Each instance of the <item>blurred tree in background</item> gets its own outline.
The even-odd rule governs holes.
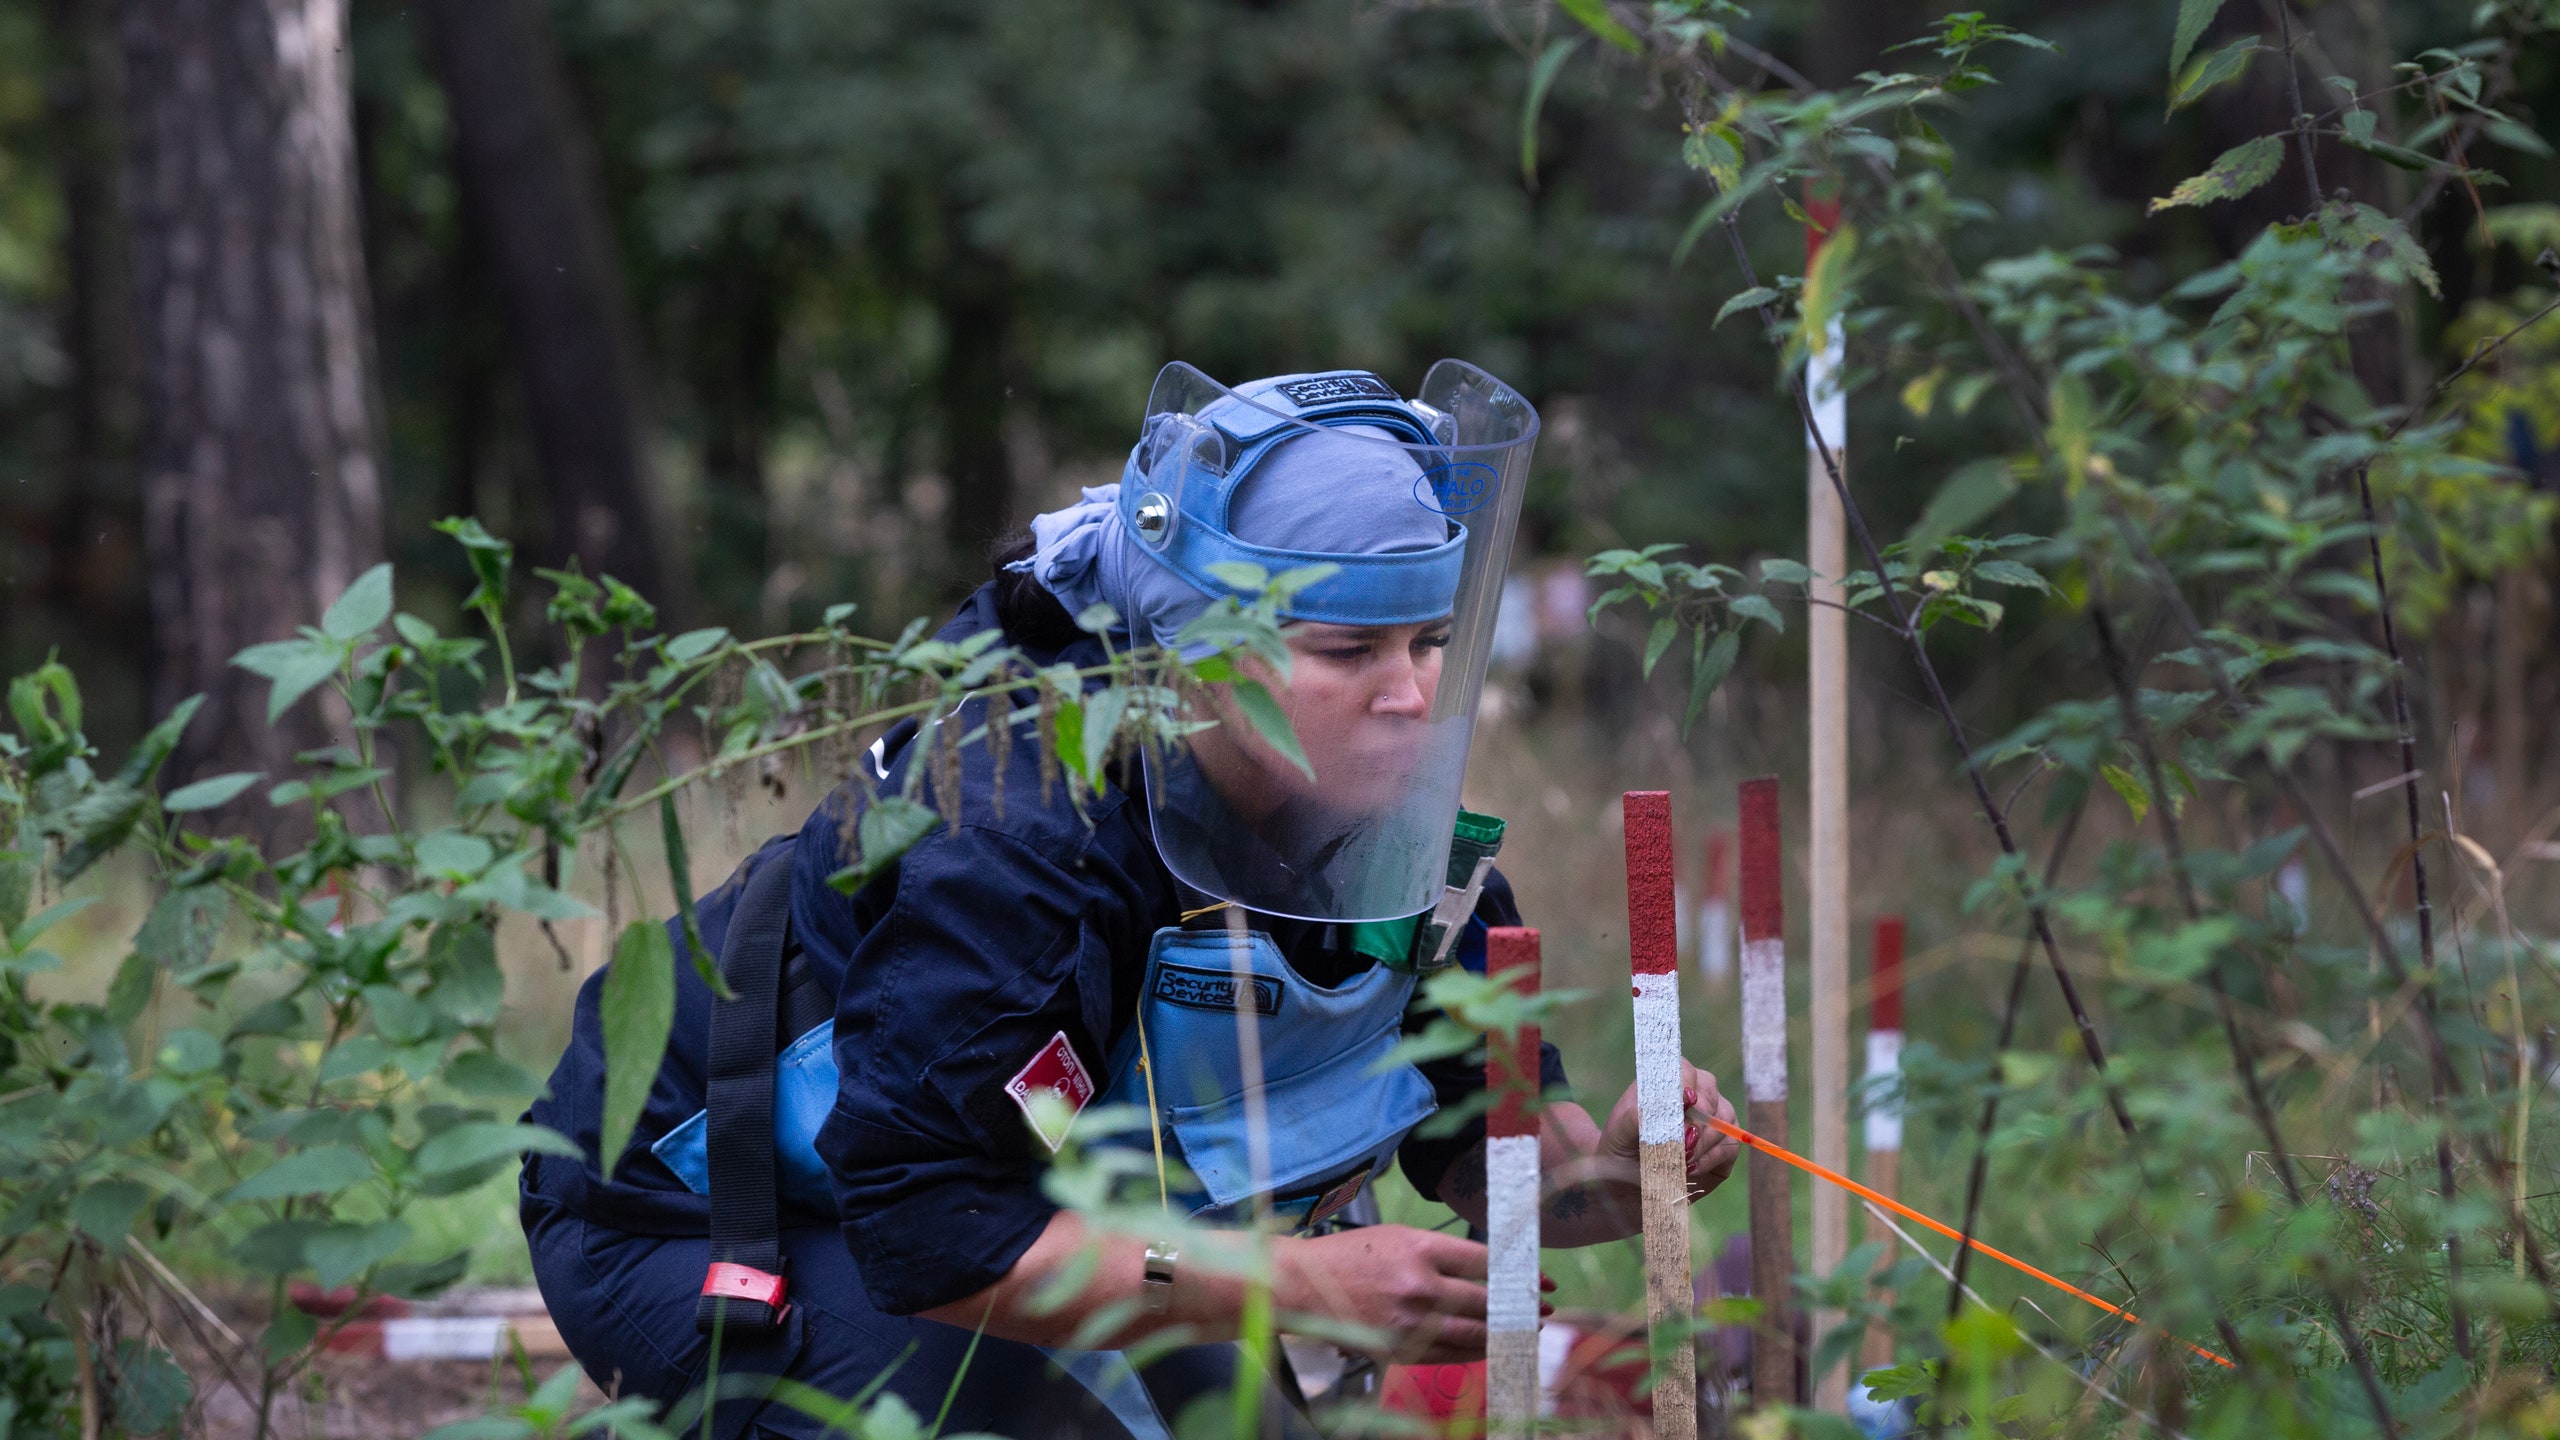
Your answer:
[[[359,218],[386,478],[379,544],[418,575],[446,574],[448,614],[468,581],[426,529],[435,515],[478,513],[541,560],[621,574],[700,620],[761,628],[804,622],[844,598],[896,612],[943,602],[975,581],[986,541],[1082,485],[1113,479],[1151,374],[1177,356],[1230,379],[1306,366],[1368,365],[1405,384],[1439,354],[1462,354],[1521,382],[1549,420],[1525,541],[1532,554],[1679,539],[1729,561],[1800,544],[1800,441],[1746,325],[1711,323],[1735,277],[1712,247],[1673,260],[1704,179],[1678,164],[1676,104],[1640,66],[1584,38],[1534,116],[1535,164],[1523,171],[1523,101],[1535,57],[1585,33],[1551,7],[1326,0],[997,0],[974,6],[816,0],[353,0],[346,19]],[[150,308],[141,190],[113,182],[153,144],[130,92],[137,39],[177,8],[120,0],[0,0],[0,642],[20,665],[61,643],[90,677],[101,734],[129,733],[171,622],[145,624],[144,423]],[[2108,245],[2133,284],[2227,252],[2298,199],[2276,191],[2144,223],[2141,207],[2285,106],[2265,70],[2164,117],[2154,76],[2175,0],[2006,5],[1997,16],[2058,42],[1957,119],[1967,195],[1999,217],[2003,244]],[[2532,281],[2532,244],[2487,235],[2474,210],[2548,191],[2547,159],[2502,155],[2514,191],[2478,197],[2356,153],[2323,157],[2332,184],[2389,211],[2417,210],[2444,294],[2361,335],[2358,368],[2383,396],[2469,311]],[[1760,6],[1735,32],[1771,76],[1842,81],[1945,8],[1888,0]],[[1977,417],[1950,395],[1923,416],[1879,388],[1854,397],[1862,492],[1888,528],[1920,516]],[[2318,65],[2350,76],[2468,32],[2465,5],[2336,0],[2307,12]],[[2037,647],[2025,616],[1952,660],[1960,673]],[[1749,239],[1769,270],[1794,270],[1795,227],[1758,218]],[[2544,60],[2500,81],[2529,110],[2555,86]],[[2559,702],[2560,670],[2530,664],[2538,706]],[[2259,24],[2232,6],[2204,48]],[[2472,602],[2448,595],[2440,624],[2473,624]],[[312,10],[231,0],[241,14]],[[2041,496],[2010,500],[2030,527]]]

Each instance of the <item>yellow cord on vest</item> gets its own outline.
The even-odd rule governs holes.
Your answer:
[[[1213,912],[1229,908],[1229,903],[1224,901],[1181,912],[1178,921],[1185,924],[1197,917]]]
[[[1150,1125],[1161,1204],[1168,1216],[1170,1212],[1169,1191],[1165,1166],[1160,1107],[1157,1102],[1155,1084],[1143,1015],[1145,1002],[1142,996],[1133,1018],[1141,1045],[1141,1069],[1146,1078]]]

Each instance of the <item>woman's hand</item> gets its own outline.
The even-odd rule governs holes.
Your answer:
[[[1387,1356],[1403,1363],[1462,1363],[1482,1358],[1485,1349],[1487,1250],[1482,1244],[1440,1232],[1399,1225],[1378,1225],[1300,1240],[1278,1246],[1275,1307],[1285,1315],[1304,1314],[1378,1331],[1392,1337]]]
[[[1736,1115],[1732,1104],[1721,1095],[1714,1075],[1682,1060],[1686,1169],[1692,1201],[1714,1190],[1729,1177],[1742,1148],[1733,1140],[1699,1122],[1709,1116],[1732,1124]],[[1632,1163],[1637,1160],[1640,1147],[1639,1108],[1636,1088],[1631,1084],[1612,1110],[1600,1140],[1604,1152]]]

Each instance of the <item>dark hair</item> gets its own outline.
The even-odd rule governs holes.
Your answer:
[[[996,612],[1003,630],[1015,644],[1034,650],[1058,651],[1084,637],[1057,598],[1028,573],[1011,571],[1007,567],[1034,555],[1037,543],[1028,528],[1001,536],[989,545],[988,554]]]

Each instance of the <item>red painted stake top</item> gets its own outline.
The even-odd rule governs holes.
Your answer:
[[[1670,799],[1667,791],[1629,791],[1622,796],[1632,972],[1638,974],[1668,974],[1677,972],[1676,909]]]
[[[1809,222],[1806,229],[1806,264],[1809,272],[1827,238],[1840,227],[1842,211],[1838,199],[1819,199],[1814,195],[1812,185],[1808,183],[1804,205],[1804,211]]]
[[[1488,1136],[1536,1136],[1539,1127],[1530,1102],[1536,1097],[1540,1076],[1540,1026],[1524,1023],[1510,1040],[1497,1033],[1488,1037],[1487,1087],[1495,1102],[1486,1122]],[[1527,927],[1494,927],[1487,931],[1488,975],[1498,981],[1518,976],[1512,987],[1521,995],[1534,996],[1539,992],[1541,965],[1540,931]]]
[[[1706,835],[1704,845],[1703,893],[1707,899],[1722,900],[1729,898],[1730,890],[1728,878],[1732,837],[1729,831],[1717,828]]]
[[[1741,913],[1743,939],[1747,942],[1782,938],[1784,925],[1781,866],[1778,780],[1773,776],[1743,782],[1739,788]]]
[[[1877,1031],[1900,1031],[1903,1027],[1902,971],[1905,941],[1905,922],[1902,916],[1882,916],[1874,922],[1872,947],[1870,1029]]]

